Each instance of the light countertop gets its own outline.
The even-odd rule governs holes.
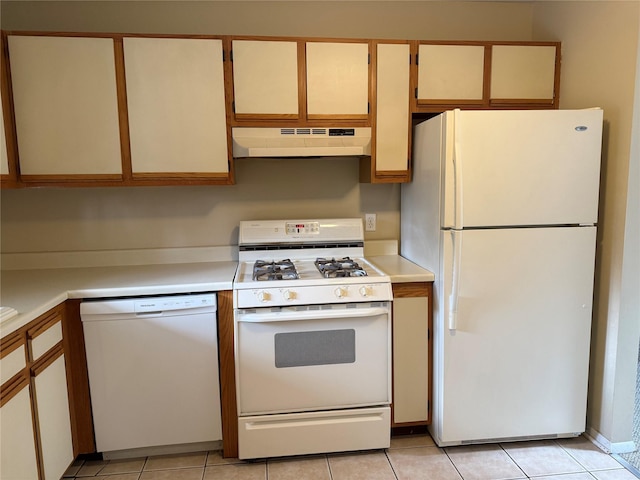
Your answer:
[[[0,323],[0,336],[4,336],[16,330],[50,309],[70,298],[97,298],[231,290],[237,261],[213,262],[99,267],[14,270],[5,270],[1,272],[0,305],[15,309],[18,314]]]
[[[119,297],[231,290],[237,265],[236,261],[213,261],[215,262],[164,263],[141,265],[96,266],[68,268],[18,269],[2,270],[0,280],[0,306],[3,307],[0,318],[0,336],[8,335],[67,299]],[[389,276],[393,283],[418,282],[429,282],[434,280],[434,274],[395,254],[367,255],[366,259]]]
[[[366,257],[371,263],[385,273],[390,276],[392,283],[423,282],[433,282],[435,278],[434,273],[419,266],[399,255],[375,255]]]

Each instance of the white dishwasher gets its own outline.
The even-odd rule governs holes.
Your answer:
[[[81,313],[86,349],[91,399],[97,449],[106,458],[121,458],[143,454],[168,453],[207,449],[218,446],[222,436],[221,422],[216,307],[216,293],[141,297],[87,301],[81,302]]]

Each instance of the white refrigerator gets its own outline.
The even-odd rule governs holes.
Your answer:
[[[585,431],[585,423],[601,156],[603,113],[601,109],[575,110],[447,111],[414,127],[413,181],[401,187],[401,255],[434,272],[433,393],[431,434],[439,446],[575,436]]]

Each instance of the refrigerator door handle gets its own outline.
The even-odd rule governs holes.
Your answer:
[[[457,328],[457,314],[459,298],[460,276],[460,272],[462,249],[462,232],[458,231],[450,231],[453,245],[452,265],[451,288],[449,298],[448,327],[450,332],[455,332]]]
[[[461,125],[460,111],[456,110],[454,113],[454,125],[453,160],[454,200],[454,213],[453,228],[458,230],[462,228],[463,206],[462,164],[461,146]]]

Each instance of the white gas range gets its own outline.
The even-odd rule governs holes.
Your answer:
[[[241,222],[239,236],[239,265],[233,288],[234,306],[236,379],[239,422],[239,457],[243,459],[381,448],[388,448],[390,439],[391,364],[390,316],[392,295],[390,279],[363,257],[364,232],[361,219],[323,219]]]

